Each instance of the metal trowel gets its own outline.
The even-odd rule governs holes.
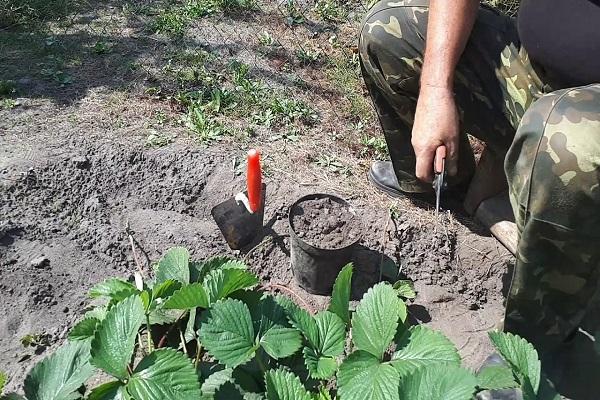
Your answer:
[[[253,149],[248,152],[247,181],[247,191],[238,193],[233,197],[219,204],[212,208],[211,213],[220,230],[231,249],[238,250],[248,245],[262,232],[263,226],[265,198],[266,185],[262,183],[262,176],[260,164],[260,155],[257,150]]]

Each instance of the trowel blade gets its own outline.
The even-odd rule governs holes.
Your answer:
[[[228,244],[231,249],[238,250],[248,245],[262,232],[263,223],[266,185],[262,184],[262,196],[261,207],[256,213],[250,213],[242,202],[237,202],[233,196],[225,201],[213,207],[211,211],[212,216]]]

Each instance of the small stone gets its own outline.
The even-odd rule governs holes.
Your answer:
[[[64,312],[62,313],[68,313],[69,311],[69,307],[64,307],[62,311]]]
[[[47,257],[43,256],[41,256],[32,260],[30,263],[33,267],[43,269],[49,267],[50,261]]]
[[[89,168],[90,164],[88,158],[84,156],[76,156],[71,158],[71,162],[78,168],[81,169],[85,169]]]

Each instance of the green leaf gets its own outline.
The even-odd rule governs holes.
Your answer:
[[[266,331],[261,337],[259,342],[265,352],[275,359],[285,358],[297,352],[302,345],[302,339],[299,331],[293,328],[284,327],[276,325]]]
[[[207,350],[209,354],[216,358],[219,362],[229,367],[235,367],[246,362],[252,358],[257,347],[254,342],[255,338],[254,329],[250,312],[246,304],[238,300],[230,299],[226,299],[215,303],[208,313],[207,321],[201,324],[200,330],[198,333],[201,341]]]
[[[408,299],[415,299],[416,295],[413,282],[409,280],[398,280],[393,284],[393,288],[397,291],[398,296]]]
[[[190,262],[190,276],[191,282],[203,282],[207,274],[211,271],[216,269],[220,269],[229,262],[234,260],[226,256],[217,256],[208,259],[202,262]],[[233,262],[237,264],[230,264],[225,268],[229,268],[233,265],[242,266],[241,270],[242,269],[246,269],[246,267],[242,262]]]
[[[401,399],[453,400],[471,400],[476,389],[477,381],[475,377],[468,371],[460,367],[452,365],[441,365],[439,364],[421,368],[406,377],[403,377],[400,381],[399,393]]]
[[[328,310],[336,314],[344,321],[346,325],[350,323],[349,303],[351,291],[351,282],[353,271],[353,267],[351,263],[345,266],[338,275],[334,284],[332,294],[331,301]]]
[[[435,364],[446,364],[460,366],[461,360],[459,353],[453,343],[441,333],[421,325],[410,327],[397,341],[397,351],[393,354],[391,363],[397,370],[402,377],[413,372],[420,367]]]
[[[135,399],[142,400],[197,400],[201,395],[200,386],[197,373],[189,358],[173,349],[166,348],[157,350],[143,358],[134,371],[127,384],[127,390]]]
[[[520,380],[523,391],[532,390],[534,394],[537,394],[540,382],[541,368],[541,364],[537,352],[533,346],[524,339],[516,335],[510,333],[496,332],[490,332],[489,336],[495,348],[509,365]]]
[[[511,369],[502,365],[492,365],[484,368],[477,374],[478,388],[486,390],[495,390],[519,387],[519,385],[515,379]]]
[[[93,374],[93,368],[89,363],[90,345],[90,341],[78,341],[74,342],[69,342],[60,348],[54,353],[33,367],[25,379],[24,386],[24,391],[28,400],[69,400],[76,399],[80,397],[76,392]]]
[[[92,390],[86,400],[128,400],[132,397],[126,392],[125,387],[123,383],[119,381],[112,381],[96,387]]]
[[[188,284],[190,281],[189,256],[188,250],[182,247],[174,247],[169,249],[159,262],[156,272],[156,279],[157,285],[170,279],[177,281],[183,284]]]
[[[94,298],[104,297],[116,301],[120,301],[138,292],[137,288],[133,284],[123,280],[115,278],[112,278],[97,284],[89,291],[89,297]]]
[[[317,314],[314,319],[315,319],[318,331],[318,344],[316,348],[321,355],[334,357],[343,354],[346,334],[344,321],[340,317],[333,313],[328,311],[324,311]]]
[[[189,312],[188,316],[188,320],[186,324],[186,328],[184,333],[184,337],[187,343],[195,339],[196,339],[196,323],[197,309],[191,309]]]
[[[73,327],[69,333],[68,338],[70,340],[83,340],[88,339],[94,336],[97,327],[101,320],[94,318],[85,318],[79,322]]]
[[[351,354],[341,365],[338,374],[338,393],[341,400],[362,400],[366,399],[377,400],[398,400],[398,386],[399,376],[397,371],[390,364],[382,364],[376,356],[364,351],[358,351]],[[406,399],[423,399],[431,400],[426,397],[406,397]]]
[[[266,372],[265,377],[267,400],[312,400],[310,394],[302,384],[299,378],[290,372],[279,369],[277,370],[271,370]]]
[[[1,395],[5,386],[7,382],[8,378],[6,374],[2,372],[0,372],[0,395]]]
[[[202,395],[201,399],[206,400],[212,400],[219,389],[222,386],[228,382],[233,382],[233,369],[227,368],[213,373],[202,383],[201,389]]]
[[[290,324],[300,331],[305,337],[311,346],[315,348],[319,347],[319,337],[318,328],[315,319],[305,310],[301,308],[289,299],[282,296],[276,296],[276,302],[284,308],[288,317]]]
[[[176,291],[167,299],[163,305],[163,308],[168,309],[178,309],[182,310],[200,307],[205,309],[208,308],[208,297],[204,288],[201,283],[192,283],[194,284],[187,285]]]
[[[352,338],[357,349],[366,351],[372,354],[381,360],[385,351],[386,351],[395,335],[399,319],[406,311],[404,303],[398,298],[396,293],[390,285],[385,283],[380,283],[370,288],[357,307],[352,319]]]
[[[211,271],[206,277],[204,284],[209,300],[210,304],[222,299],[239,290],[254,287],[258,282],[258,278],[253,274],[245,270],[237,268],[229,268],[227,269],[219,269]]]
[[[127,366],[131,360],[138,331],[145,317],[143,304],[139,296],[131,296],[111,308],[108,312],[106,317],[97,328],[92,344],[91,357],[91,363],[111,375],[121,380],[127,379]]]
[[[315,379],[329,379],[334,375],[337,369],[337,363],[334,357],[318,355],[311,347],[304,347],[303,352],[305,363],[311,377]]]
[[[152,288],[152,300],[156,300],[160,298],[165,299],[169,298],[176,291],[182,287],[181,283],[172,279],[170,279],[163,282],[155,284]]]

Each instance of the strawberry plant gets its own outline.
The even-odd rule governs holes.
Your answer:
[[[67,343],[31,369],[23,387],[26,400],[63,400],[67,399],[110,400],[265,399],[269,400],[470,399],[481,390],[520,387],[526,399],[535,399],[541,391],[540,362],[536,351],[528,342],[514,335],[496,332],[489,334],[492,341],[507,366],[490,366],[475,374],[461,366],[461,359],[454,345],[442,334],[424,326],[407,326],[407,306],[402,299],[415,297],[409,282],[401,281],[395,285],[380,283],[368,290],[354,310],[350,308],[351,264],[342,269],[335,283],[329,308],[312,315],[286,297],[265,293],[257,287],[259,280],[243,263],[221,256],[200,262],[192,261],[184,248],[172,248],[156,265],[153,279],[144,282],[138,274],[135,284],[114,278],[93,286],[88,295],[101,302],[70,330]],[[86,387],[85,383],[100,372],[104,383],[93,388]],[[11,393],[6,399],[23,399]]]

